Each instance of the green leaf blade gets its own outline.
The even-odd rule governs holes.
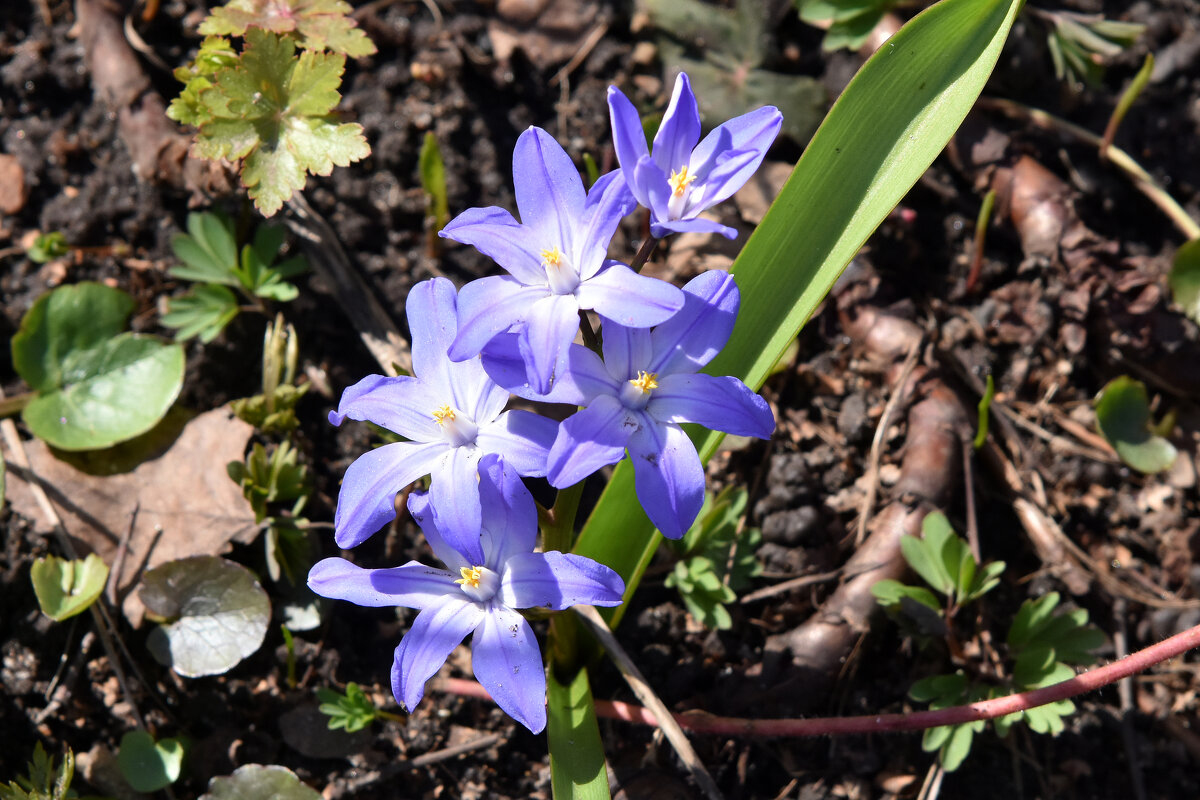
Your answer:
[[[548,699],[548,719],[547,736],[550,754],[551,778],[554,800],[609,800],[610,796],[604,754],[586,669],[579,670],[569,684],[559,683],[552,668],[547,677]]]

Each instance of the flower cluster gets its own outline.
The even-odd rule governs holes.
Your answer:
[[[519,137],[512,162],[519,221],[500,207],[468,209],[447,225],[440,235],[476,247],[508,273],[467,283],[460,292],[442,277],[415,285],[406,303],[414,359],[412,377],[369,376],[346,390],[330,421],[338,426],[347,418],[373,422],[404,437],[359,457],[344,475],[335,518],[335,539],[342,548],[355,547],[396,517],[395,497],[408,484],[429,475],[429,490],[410,494],[407,507],[448,572],[413,562],[393,569],[364,569],[338,557],[314,565],[308,583],[319,594],[368,606],[406,606],[420,611],[396,650],[391,682],[396,699],[411,710],[422,698],[425,684],[459,642],[472,632],[473,671],[501,708],[536,733],[545,726],[545,676],[536,639],[518,608],[561,610],[573,604],[619,605],[625,586],[616,572],[587,558],[558,552],[536,552],[537,508],[520,477],[546,477],[555,488],[570,487],[629,453],[634,465],[637,496],[652,523],[667,537],[681,538],[702,508],[705,478],[699,457],[681,422],[741,435],[770,437],[775,420],[765,401],[736,379],[699,373],[725,344],[736,318],[740,298],[732,275],[713,270],[678,288],[607,257],[618,223],[639,205],[649,208],[653,236],[698,229],[733,236],[734,231],[697,215],[735,192],[755,171],[782,124],[778,110],[767,106],[725,123],[701,140],[699,113],[686,76],[681,74],[650,152],[633,105],[614,87],[608,95],[619,168],[586,190],[568,154],[544,131],[532,126]],[[511,396],[580,407],[561,423],[528,411],[504,410]],[[573,343],[586,311],[600,317],[602,344],[592,349]]]

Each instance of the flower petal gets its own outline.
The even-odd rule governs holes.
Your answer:
[[[629,438],[642,424],[642,415],[630,412],[612,395],[600,395],[595,398],[592,404],[569,417],[560,424],[559,433],[549,455],[547,479],[556,489],[570,486],[584,479],[600,468],[619,461],[624,455]]]
[[[479,491],[478,464],[482,453],[475,447],[456,447],[449,449],[432,471],[429,494],[435,520],[447,544],[466,557],[472,566],[484,564],[484,558],[480,544],[481,514]]]
[[[418,283],[411,288],[406,303],[406,308],[411,341],[413,374],[433,389],[443,389],[449,393],[450,383],[447,374],[448,361],[446,354],[457,333],[456,288],[448,279],[435,278]]]
[[[740,295],[733,276],[723,270],[710,270],[688,282],[683,289],[685,301],[682,309],[670,319],[655,329],[651,335],[655,355],[649,370],[660,374],[696,372],[708,363],[725,345],[733,329],[740,302]]]
[[[608,101],[613,140],[618,162],[623,169],[631,173],[641,157],[650,155],[645,133],[640,116],[631,101],[615,86],[610,86],[608,90]],[[648,199],[640,195],[637,187],[629,186],[642,206],[648,206]]]
[[[530,493],[511,466],[497,456],[489,455],[480,461],[480,494],[483,517],[482,549],[485,555],[484,564],[498,573],[513,555],[532,551],[536,543],[538,526],[536,505]]]
[[[689,163],[693,151],[700,139],[701,125],[697,104],[686,73],[680,72],[675,83],[671,100],[654,139],[652,153],[655,162],[664,172],[678,171]]]
[[[694,232],[699,233],[715,233],[723,236],[728,239],[736,239],[738,233],[736,229],[708,219],[697,217],[687,219],[673,220],[652,220],[650,226],[652,235],[658,238],[664,238],[674,233]]]
[[[493,422],[480,427],[476,443],[482,452],[499,454],[520,476],[541,477],[546,474],[546,464],[549,452],[558,433],[558,422],[532,412],[521,410],[512,410],[502,414]]]
[[[407,507],[409,513],[421,529],[434,555],[447,566],[452,574],[458,574],[463,567],[475,566],[482,562],[472,563],[461,553],[447,543],[437,523],[428,492],[414,491],[408,496]]]
[[[691,155],[690,168],[702,181],[716,165],[721,155],[729,150],[753,150],[760,154],[750,172],[754,171],[778,134],[782,123],[782,114],[774,106],[765,106],[729,120],[713,129],[695,148]]]
[[[454,649],[484,618],[485,613],[481,606],[463,597],[448,596],[439,603],[430,604],[418,614],[412,626],[395,651],[391,678],[393,694],[411,713],[423,697],[425,684],[440,668]]]
[[[535,734],[542,731],[546,724],[546,682],[540,649],[530,626],[520,614],[508,608],[497,606],[489,610],[475,632],[472,642],[472,667],[476,678],[500,708]]]
[[[705,478],[704,471],[694,445],[678,425],[650,423],[644,425],[630,437],[628,447],[634,467],[636,493],[648,517],[666,538],[680,539],[694,521],[703,503]]]
[[[735,377],[715,376],[699,373],[695,374],[673,374],[660,378],[646,409],[650,415],[661,422],[680,423],[697,423],[707,428],[741,436],[770,437],[775,428],[775,421],[768,403]]]
[[[518,137],[513,156],[513,173],[516,202],[523,224],[533,229],[535,235],[531,245],[535,249],[559,247],[565,253],[574,252],[574,229],[582,214],[586,195],[580,175],[570,158],[554,138],[543,129],[531,125]]]
[[[432,412],[450,399],[432,387],[413,377],[392,377],[381,375],[370,375],[344,390],[337,410],[329,413],[329,422],[338,426],[348,418],[360,421],[369,421],[417,442],[440,441],[441,435]]]
[[[420,609],[450,593],[461,594],[451,573],[412,561],[400,567],[385,569],[364,569],[343,558],[326,558],[314,565],[308,575],[308,587],[322,597],[344,600],[366,607],[390,607],[401,606]]]
[[[606,318],[602,324],[602,348],[605,366],[611,375],[622,382],[636,378],[638,370],[646,370],[651,363],[653,354],[651,333],[650,329],[643,327],[627,327]]]
[[[669,204],[672,193],[668,180],[668,174],[662,170],[650,156],[642,156],[633,168],[632,179],[627,175],[630,185],[636,188],[641,203],[651,211],[653,220],[666,220],[670,217]]]
[[[470,282],[463,287],[458,296],[458,333],[448,353],[450,360],[462,361],[477,355],[493,337],[513,326],[524,323],[531,308],[538,300],[550,296],[546,285],[525,286],[510,276],[490,276]]]
[[[534,230],[520,223],[506,210],[496,207],[467,209],[452,220],[439,232],[439,236],[471,246],[490,258],[523,284],[535,284],[544,279],[544,270],[542,266],[541,248]]]
[[[690,217],[725,200],[744,185],[759,167],[764,153],[752,150],[734,150],[726,153],[719,157],[715,166],[698,186],[699,191],[693,191],[689,196],[682,217]]]
[[[500,601],[507,606],[520,609],[536,607],[561,610],[577,604],[601,606],[615,606],[621,603],[625,585],[620,576],[610,568],[583,556],[552,551],[544,553],[527,552],[515,555],[508,560],[501,576]]]
[[[523,398],[572,405],[586,405],[599,393],[616,393],[619,389],[618,383],[609,373],[600,357],[586,348],[572,343],[568,351],[566,372],[557,375],[549,393],[542,395],[533,391],[529,384],[526,365],[521,355],[518,334],[500,334],[489,343],[482,353],[483,364],[490,376],[509,391]]]
[[[577,249],[574,261],[581,280],[586,281],[596,274],[603,266],[611,240],[620,221],[637,207],[637,201],[630,190],[623,170],[618,169],[601,176],[588,192],[584,210],[578,222],[576,233],[576,243]]]
[[[429,472],[447,448],[443,442],[423,444],[400,442],[385,445],[362,455],[350,465],[342,481],[335,517],[335,540],[339,547],[348,549],[360,544],[396,517],[395,496],[398,491]]]
[[[608,319],[630,327],[648,327],[662,323],[682,307],[685,299],[679,289],[663,280],[637,274],[626,265],[610,261],[608,266],[594,277],[580,285],[576,292],[578,307],[595,311]]]
[[[526,325],[519,338],[521,354],[527,365],[529,383],[534,391],[545,395],[550,389],[557,374],[566,370],[568,349],[579,328],[578,310],[579,306],[575,297],[568,295],[552,295],[538,300],[527,312]]]

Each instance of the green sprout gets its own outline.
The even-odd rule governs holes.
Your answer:
[[[15,782],[10,781],[7,785],[0,785],[0,800],[68,800],[79,795],[69,787],[74,776],[75,760],[73,752],[68,747],[60,765],[56,767],[54,758],[48,755],[40,742],[36,742],[31,762],[27,766],[27,776],[18,777]]]
[[[345,729],[349,734],[363,729],[377,719],[403,721],[401,717],[376,707],[359,685],[353,682],[348,682],[344,695],[332,689],[322,687],[316,690],[317,697],[320,702],[319,711],[329,717],[327,725],[330,730]]]

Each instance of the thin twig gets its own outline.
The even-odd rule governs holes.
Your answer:
[[[962,442],[963,472],[963,479],[966,507],[966,531],[969,548],[973,557],[977,564],[983,563],[980,547],[975,497],[975,475],[973,467],[974,448],[972,442],[965,439]]]
[[[653,236],[647,236],[632,260],[630,267],[634,272],[640,272],[656,247],[658,239]]]
[[[841,568],[823,573],[802,576],[787,580],[775,585],[762,588],[742,596],[739,600],[739,604],[748,604],[809,586],[834,580],[841,576]]]
[[[580,66],[607,32],[608,22],[602,21],[594,26],[573,56],[549,81],[549,85],[553,87],[566,80],[573,71]]]
[[[646,705],[666,737],[705,795],[713,800],[721,800],[722,795],[714,780],[703,765],[674,717],[649,686],[644,677],[613,635],[607,624],[592,606],[572,606],[576,614],[587,626],[615,664],[634,694]]]

